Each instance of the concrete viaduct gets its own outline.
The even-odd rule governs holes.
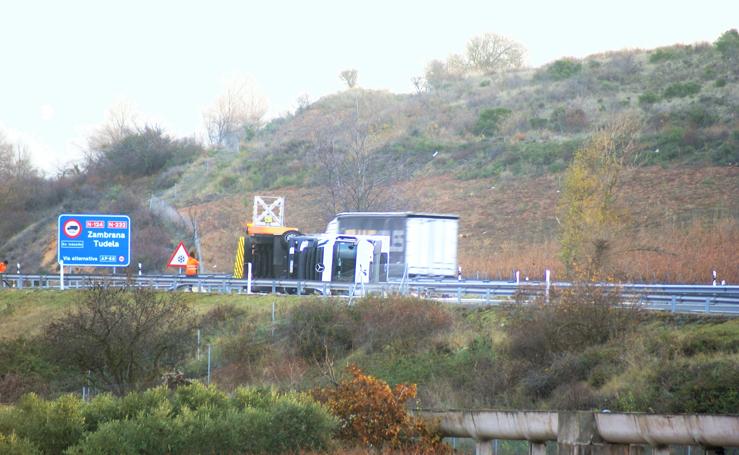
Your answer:
[[[529,455],[546,455],[546,442],[557,441],[557,455],[644,455],[646,447],[651,447],[651,455],[669,455],[669,445],[699,446],[705,449],[707,455],[723,453],[725,448],[739,447],[739,416],[713,415],[664,415],[632,413],[586,412],[487,411],[421,411],[417,414],[440,431],[443,436],[473,438],[476,442],[476,455],[493,455],[492,440],[525,440],[529,442]]]

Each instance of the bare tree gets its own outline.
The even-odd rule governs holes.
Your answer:
[[[296,101],[297,103],[297,108],[296,112],[302,112],[306,110],[310,106],[311,102],[310,96],[306,93],[304,93],[298,97]]]
[[[139,116],[135,109],[131,104],[124,102],[120,102],[110,106],[106,112],[104,123],[94,130],[92,134],[88,139],[88,148],[90,152],[100,151],[111,144],[121,141],[125,137],[131,134],[139,128],[138,121]]]
[[[413,84],[417,94],[419,94],[425,91],[426,91],[427,86],[425,78],[422,76],[415,76],[411,78],[412,85]]]
[[[345,82],[350,89],[355,87],[357,82],[358,76],[358,71],[355,69],[349,69],[341,72],[339,78]]]
[[[175,367],[190,352],[191,344],[186,341],[191,334],[194,324],[192,309],[174,294],[163,294],[144,288],[124,289],[107,287],[100,285],[87,290],[79,308],[47,326],[45,337],[50,350],[57,358],[70,363],[84,372],[92,372],[91,380],[95,385],[121,395],[131,390],[152,385],[158,381],[164,369]]]
[[[222,146],[228,141],[240,140],[249,128],[254,129],[259,127],[267,109],[266,97],[259,91],[254,80],[247,77],[239,77],[228,83],[225,91],[203,114],[205,125],[211,145]]]
[[[484,73],[489,74],[519,68],[523,65],[523,59],[525,52],[525,48],[520,44],[508,38],[492,33],[487,33],[473,38],[467,43],[466,55],[468,64],[474,68]]]
[[[10,236],[19,231],[36,216],[35,210],[44,206],[49,186],[32,163],[29,151],[23,143],[11,144],[0,132],[0,182],[3,182],[0,186],[0,247]]]
[[[373,105],[370,97],[357,95],[353,112],[335,115],[319,130],[314,132],[315,152],[318,180],[327,193],[326,208],[331,215],[341,211],[366,211],[386,208],[392,201],[391,185],[399,180],[403,172],[402,168],[385,157],[379,157],[377,153],[383,142],[380,137],[382,118],[378,106]]]

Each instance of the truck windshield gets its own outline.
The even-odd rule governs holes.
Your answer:
[[[345,242],[337,242],[334,246],[334,265],[332,275],[332,281],[354,282],[356,263],[357,249],[355,243]]]

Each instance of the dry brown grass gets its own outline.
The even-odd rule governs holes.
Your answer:
[[[635,235],[622,238],[611,267],[613,278],[621,281],[711,283],[711,271],[717,270],[719,281],[724,280],[731,284],[739,283],[739,222],[735,219],[723,219],[709,223],[694,220],[686,226],[674,224],[669,226],[642,230]],[[494,279],[511,279],[515,270],[520,270],[522,280],[527,276],[533,280],[543,280],[546,267],[552,270],[552,280],[564,279],[564,268],[558,256],[559,247],[555,240],[534,244],[507,243],[484,257],[468,254],[460,255],[460,261],[466,276]]]
[[[739,283],[739,227],[734,219],[739,217],[739,167],[669,168],[650,167],[626,170],[618,196],[637,218],[638,233],[625,237],[629,244],[655,247],[663,252],[659,254],[643,250],[624,254],[618,264],[621,278],[681,282],[707,282],[714,267],[729,283]],[[397,186],[397,192],[405,204],[394,209],[460,214],[459,262],[467,277],[508,278],[516,268],[532,279],[542,278],[545,268],[551,268],[555,279],[564,277],[558,255],[556,208],[558,197],[559,180],[557,174],[535,177],[485,179],[461,181],[451,176],[421,177]],[[210,269],[214,263],[218,272],[231,271],[236,242],[245,219],[250,216],[251,194],[243,194],[192,207],[199,217],[206,263]],[[284,188],[269,193],[287,196],[287,222],[306,233],[325,230],[326,214],[320,207],[318,189]]]

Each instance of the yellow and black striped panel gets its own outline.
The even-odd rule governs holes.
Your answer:
[[[238,279],[242,279],[244,272],[244,247],[245,239],[243,236],[239,238],[235,260],[233,274],[233,278]]]

